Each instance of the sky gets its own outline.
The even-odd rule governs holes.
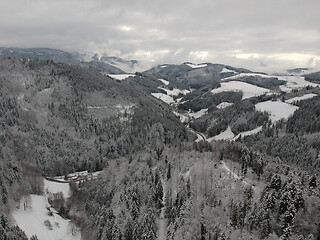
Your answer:
[[[84,0],[0,0],[0,47],[44,47],[55,48],[68,51],[91,52],[113,56],[121,57],[128,60],[133,59],[150,62],[154,64],[191,62],[196,63],[209,62],[226,64],[238,67],[243,67],[257,71],[272,72],[290,68],[305,67],[320,68],[320,0],[200,0],[196,1],[182,0]]]

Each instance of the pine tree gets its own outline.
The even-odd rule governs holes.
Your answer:
[[[167,172],[167,182],[171,177],[171,165],[169,162]]]
[[[130,219],[127,219],[124,229],[124,240],[133,240],[133,229],[134,231],[133,226],[132,219],[128,218]]]
[[[316,188],[317,186],[317,180],[315,175],[314,175],[310,178],[309,183],[309,187],[312,188]]]
[[[152,240],[156,239],[156,230],[155,215],[153,209],[150,207],[148,207],[147,211],[144,216],[141,225],[140,223],[141,229],[141,239],[146,240]]]
[[[231,204],[230,211],[230,215],[231,225],[236,228],[238,224],[238,208],[236,204]]]
[[[262,214],[262,218],[260,224],[260,235],[262,239],[263,239],[269,236],[271,232],[272,227],[271,226],[271,220],[270,211],[268,210],[264,210]]]

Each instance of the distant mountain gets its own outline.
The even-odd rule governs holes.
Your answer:
[[[73,55],[77,57],[80,60],[84,62],[90,62],[92,61],[105,63],[120,69],[125,72],[130,73],[141,72],[146,70],[150,68],[151,64],[147,62],[145,62],[134,60],[125,60],[121,58],[113,56],[109,56],[105,54],[101,55],[100,55],[96,53],[88,53],[74,52]]]
[[[303,74],[312,69],[308,68],[295,68],[293,69],[289,69],[286,71],[290,74]]]
[[[185,88],[188,89],[188,88],[199,89],[209,84],[217,83],[215,85],[221,81],[221,79],[229,77],[236,75],[240,73],[251,73],[250,70],[240,68],[236,68],[229,66],[221,64],[205,63],[198,64],[194,64],[189,62],[184,63],[179,65],[173,64],[169,64],[159,65],[148,70],[144,73],[153,74],[166,79],[173,84],[177,84],[177,82]]]
[[[0,58],[20,58],[33,60],[37,59],[42,60],[51,60],[57,63],[60,62],[79,66],[87,68],[94,71],[103,72],[111,74],[120,74],[125,72],[120,69],[105,62],[100,61],[93,56],[89,61],[83,61],[84,59],[80,57],[79,53],[71,53],[64,51],[55,49],[45,48],[0,48]]]
[[[312,82],[316,83],[320,83],[320,72],[313,72],[315,73],[306,74],[305,77],[306,80]]]

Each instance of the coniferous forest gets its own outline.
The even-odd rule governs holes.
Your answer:
[[[169,67],[165,70],[158,67],[121,81],[112,78],[107,73],[80,65],[47,60],[32,60],[25,58],[5,58],[0,60],[0,240],[27,239],[38,239],[37,235],[29,236],[16,224],[13,214],[21,203],[26,212],[31,208],[30,196],[48,196],[48,214],[56,214],[72,223],[71,235],[78,231],[83,239],[129,240],[134,239],[213,239],[217,240],[238,239],[320,239],[320,190],[319,186],[320,156],[320,89],[316,86],[306,87],[287,93],[279,88],[285,81],[269,77],[267,82],[260,75],[241,78],[241,82],[266,87],[278,92],[244,99],[241,91],[212,94],[213,90],[220,87],[223,76],[218,74],[227,66],[209,64],[207,70],[193,69],[186,65]],[[286,104],[287,100],[306,94],[315,94],[312,98],[299,100],[293,104],[299,108],[286,119],[271,121],[269,112],[256,110],[257,103],[268,101],[277,101]],[[61,193],[48,194],[45,185],[48,179],[57,181],[61,175],[70,189],[70,196],[65,196]],[[149,93],[172,91],[179,88],[181,99],[173,104],[167,104]],[[205,116],[189,117],[187,122],[180,122],[179,115],[197,111],[207,108]],[[84,171],[97,177],[69,180],[69,174]],[[228,129],[237,137],[225,140],[214,138]],[[260,127],[259,132],[242,136],[243,132],[251,131]],[[226,101],[233,105],[223,108],[216,107]],[[194,83],[196,74],[202,75],[201,81]],[[167,86],[157,79],[161,77],[169,82]],[[52,229],[48,220],[42,226]],[[190,94],[184,95],[181,90],[188,90]],[[210,77],[216,78],[213,83],[209,81]]]

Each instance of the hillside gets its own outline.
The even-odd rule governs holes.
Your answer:
[[[38,233],[40,239],[52,230],[51,236],[62,236],[73,239],[115,239],[307,239],[319,237],[320,192],[317,177],[319,173],[319,87],[297,77],[276,77],[218,64],[201,64],[163,65],[119,81],[94,69],[58,62],[12,58],[0,60],[0,139],[1,143],[0,166],[0,205],[1,215],[0,234],[10,239],[26,239]],[[37,231],[24,220],[32,216],[37,220]],[[86,176],[75,183],[72,177],[85,170]],[[198,83],[198,90],[191,87]]]
[[[69,64],[83,67],[91,70],[113,74],[117,74],[124,73],[124,71],[114,66],[107,63],[94,58],[87,60],[89,61],[84,61],[84,59],[80,57],[78,53],[72,53],[56,49],[44,48],[0,48],[0,58],[16,58],[20,59],[41,60],[51,60],[57,63],[65,63]]]

